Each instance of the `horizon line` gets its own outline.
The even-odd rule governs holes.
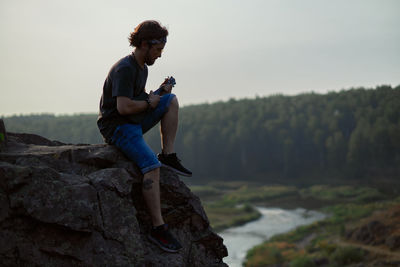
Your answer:
[[[192,106],[203,105],[210,105],[219,103],[223,103],[231,101],[252,100],[263,98],[266,98],[278,96],[285,96],[294,97],[307,94],[326,95],[332,93],[339,93],[344,91],[357,90],[362,90],[360,89],[369,90],[374,90],[380,87],[389,86],[393,89],[400,88],[400,83],[396,86],[392,86],[391,84],[381,84],[374,87],[366,87],[360,86],[338,89],[340,90],[329,90],[326,92],[317,92],[313,90],[293,94],[287,93],[273,93],[266,95],[261,96],[257,94],[253,96],[237,98],[233,97],[230,97],[227,99],[216,100],[211,102],[208,101],[196,103],[182,104],[181,108]],[[40,116],[47,115],[57,117],[67,116],[90,115],[94,115],[98,114],[98,111],[85,111],[68,113],[58,112],[50,112],[44,111],[42,112],[19,113],[5,114],[0,114],[0,119],[12,117],[31,116]]]

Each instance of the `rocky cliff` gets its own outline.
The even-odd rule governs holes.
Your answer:
[[[184,248],[178,253],[165,253],[145,238],[151,223],[141,192],[141,175],[137,168],[112,146],[106,145],[70,145],[52,141],[36,135],[7,133],[3,139],[0,149],[0,260],[3,266],[226,266],[222,260],[227,254],[222,238],[213,232],[200,201],[175,174],[166,170],[161,170],[161,190],[162,212],[173,233],[181,242]]]

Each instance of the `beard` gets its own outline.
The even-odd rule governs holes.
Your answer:
[[[155,63],[155,59],[153,59],[150,55],[148,51],[145,56],[145,60],[144,61],[146,65],[150,66],[154,64]]]

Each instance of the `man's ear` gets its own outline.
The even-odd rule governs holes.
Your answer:
[[[141,44],[140,48],[145,50],[149,48],[148,42],[146,41],[142,41]]]

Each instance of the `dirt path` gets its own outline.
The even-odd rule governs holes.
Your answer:
[[[400,261],[400,252],[391,251],[391,250],[380,247],[372,246],[344,240],[335,240],[335,242],[337,245],[344,246],[351,246],[363,249],[364,250],[368,251],[374,254],[383,255],[389,257],[393,260],[397,260]]]

